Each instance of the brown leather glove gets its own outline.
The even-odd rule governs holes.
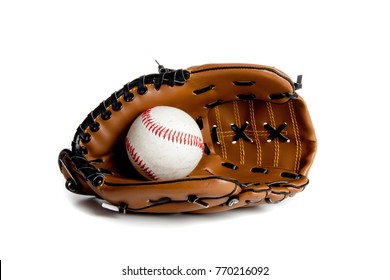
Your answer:
[[[124,213],[128,211],[169,213],[176,212],[217,212],[242,207],[254,206],[264,203],[276,203],[303,190],[309,182],[307,176],[315,155],[317,142],[311,120],[304,101],[295,91],[301,87],[301,75],[295,84],[286,74],[275,68],[266,66],[249,64],[209,64],[181,70],[172,70],[159,66],[159,73],[143,76],[127,84],[121,89],[115,92],[90,113],[77,129],[70,150],[66,149],[59,154],[59,166],[66,180],[66,189],[78,194],[93,195],[106,201],[105,207]],[[201,129],[204,142],[204,153],[200,162],[194,171],[187,177],[175,180],[150,181],[139,175],[131,165],[126,153],[124,139],[130,126],[137,116],[147,109],[159,105],[172,106],[185,111],[195,119]]]

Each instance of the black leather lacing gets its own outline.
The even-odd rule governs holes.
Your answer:
[[[107,121],[111,118],[112,112],[121,110],[123,105],[119,98],[123,96],[123,100],[126,102],[132,102],[136,96],[131,90],[136,87],[138,95],[143,95],[147,93],[148,87],[153,86],[158,91],[163,85],[174,86],[183,86],[190,76],[189,71],[181,69],[175,70],[166,68],[159,64],[158,65],[159,74],[153,74],[145,75],[126,84],[119,90],[113,93],[89,114],[77,129],[71,146],[73,155],[72,159],[78,170],[90,181],[96,186],[101,184],[103,181],[103,174],[94,166],[89,163],[85,158],[85,156],[89,151],[79,143],[88,143],[92,138],[91,134],[86,132],[88,126],[92,134],[93,133],[99,131],[100,125],[96,120],[96,116],[101,116],[103,121]]]

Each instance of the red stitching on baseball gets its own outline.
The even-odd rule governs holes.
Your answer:
[[[151,115],[151,110],[154,108],[149,108],[142,113],[142,122],[146,129],[150,131],[157,136],[172,142],[191,146],[195,146],[201,149],[203,154],[204,147],[203,140],[201,137],[194,135],[173,130],[166,127],[155,121]]]
[[[126,144],[125,142],[126,149],[131,157],[134,161],[145,174],[150,178],[154,180],[159,180],[159,178],[150,168],[146,166],[146,162],[145,164],[140,158],[140,155],[138,155],[134,148],[131,144],[128,139],[128,137],[126,137]]]

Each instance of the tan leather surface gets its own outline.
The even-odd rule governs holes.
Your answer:
[[[188,68],[190,77],[183,86],[162,85],[158,91],[153,84],[146,85],[149,92],[143,95],[137,94],[137,86],[129,90],[136,97],[127,103],[122,96],[117,99],[122,103],[122,109],[118,111],[108,107],[112,114],[110,120],[104,120],[101,115],[95,117],[95,121],[100,124],[100,129],[96,132],[86,129],[91,136],[91,142],[78,144],[85,147],[88,152],[84,157],[100,170],[109,170],[112,174],[106,174],[104,183],[97,188],[83,180],[84,188],[92,190],[96,195],[115,205],[126,204],[129,211],[156,212],[215,212],[256,205],[267,202],[272,203],[282,200],[304,189],[308,181],[307,176],[316,152],[316,139],[314,129],[305,103],[301,97],[294,99],[286,97],[273,100],[269,97],[274,94],[287,93],[294,93],[293,81],[281,71],[271,67],[251,64],[210,64]],[[195,119],[202,118],[203,126],[202,133],[204,140],[210,151],[209,156],[205,153],[196,169],[185,179],[168,182],[148,181],[137,174],[132,167],[124,149],[124,137],[134,119],[146,109],[157,105],[174,106],[188,113]],[[270,133],[264,126],[264,122],[276,129],[285,122],[287,127],[279,133],[288,138],[290,142],[283,142],[277,137],[267,142]],[[244,133],[253,141],[251,142],[241,137],[234,144],[232,141],[235,135],[232,124],[240,128],[246,121],[248,126]],[[190,194],[196,195],[209,203],[206,209],[196,204],[186,202]],[[149,201],[156,201],[167,196],[171,200],[168,204],[154,205]],[[228,198],[239,194],[239,202],[230,206],[226,205]],[[218,144],[212,136],[213,127],[218,127],[215,134],[219,140]],[[236,171],[224,166],[225,162],[234,164]],[[208,86],[211,89],[199,94],[193,93]],[[252,171],[260,168],[267,169],[267,174]],[[209,105],[217,101],[223,103],[214,107]],[[68,172],[62,168],[65,177],[69,177]],[[245,98],[249,96],[256,98]]]

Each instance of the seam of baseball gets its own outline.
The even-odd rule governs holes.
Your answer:
[[[129,154],[134,161],[143,172],[150,178],[154,180],[159,180],[159,178],[142,160],[135,150],[135,149],[131,144],[128,139],[128,137],[126,137],[126,148]]]
[[[168,128],[164,126],[159,123],[152,117],[151,112],[152,108],[145,110],[142,114],[142,123],[148,131],[152,132],[155,135],[159,137],[167,140],[171,142],[185,145],[197,147],[202,150],[202,154],[204,149],[203,140],[201,137],[188,133],[186,133]]]

